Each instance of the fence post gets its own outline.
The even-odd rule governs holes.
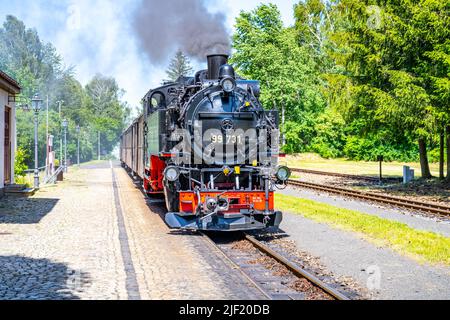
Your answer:
[[[406,184],[412,181],[414,174],[414,170],[410,170],[412,169],[408,166],[403,166],[403,184]]]

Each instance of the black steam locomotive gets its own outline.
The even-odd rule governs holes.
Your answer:
[[[208,60],[208,69],[197,72],[194,77],[182,77],[175,82],[168,83],[147,93],[143,100],[144,112],[121,137],[121,162],[142,179],[145,192],[149,195],[160,193],[164,194],[167,208],[166,221],[170,227],[183,229],[224,231],[260,229],[279,225],[283,214],[274,210],[274,190],[277,185],[286,183],[290,176],[289,168],[278,166],[279,147],[279,116],[277,111],[265,111],[259,102],[260,88],[258,81],[243,79],[237,76],[226,55],[209,55]]]

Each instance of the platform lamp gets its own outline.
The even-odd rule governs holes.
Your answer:
[[[67,162],[67,133],[68,121],[69,120],[65,119],[62,121],[62,125],[64,129],[64,162],[63,164],[64,172],[68,173]]]
[[[32,108],[34,112],[34,121],[35,129],[34,127],[35,145],[35,159],[34,180],[34,188],[37,189],[39,188],[39,172],[38,145],[38,120],[39,114],[43,100],[40,98],[39,94],[35,94],[31,100],[32,104]]]
[[[77,165],[79,168],[80,164],[80,126],[78,125],[76,126],[77,140]]]

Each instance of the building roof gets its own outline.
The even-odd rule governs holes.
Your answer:
[[[21,90],[21,88],[18,82],[4,72],[0,70],[0,88],[6,91],[11,94],[19,94]]]

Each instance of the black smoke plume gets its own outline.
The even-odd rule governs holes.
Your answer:
[[[142,0],[141,5],[137,8],[134,21],[134,28],[138,36],[141,46],[153,63],[165,62],[178,48],[194,59],[203,61],[208,54],[223,53],[230,53],[230,39],[225,26],[225,17],[222,13],[214,14],[209,13],[202,0]]]

